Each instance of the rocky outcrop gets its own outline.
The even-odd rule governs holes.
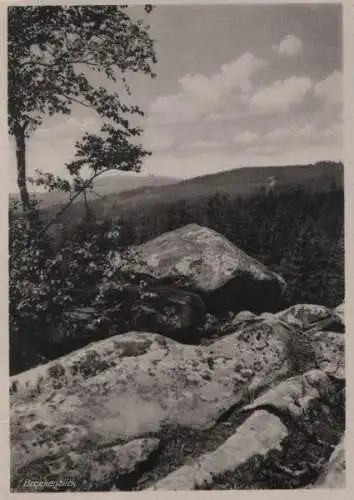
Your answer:
[[[282,453],[296,439],[302,444],[293,460],[298,462],[315,434],[319,441],[315,462],[329,456],[335,436],[324,438],[312,422],[321,422],[330,433],[344,419],[332,413],[343,407],[344,385],[344,335],[324,331],[307,335],[271,314],[256,318],[248,314],[239,316],[234,333],[230,333],[205,346],[185,345],[158,334],[142,332],[131,332],[97,342],[50,363],[10,378],[12,487],[20,491],[25,472],[34,481],[41,475],[55,476],[55,471],[67,465],[77,484],[76,491],[112,488],[114,484],[120,489],[142,488],[167,484],[192,488],[220,486],[220,475],[242,477],[246,467],[248,480],[246,485],[239,479],[233,483],[235,488],[248,487],[256,480],[250,472],[275,461],[276,475],[282,477],[287,466]],[[181,463],[182,471],[168,469],[176,460],[176,456],[168,458],[175,436],[183,436],[186,430],[210,438],[231,415],[238,415],[237,424],[214,449],[200,450],[195,456],[198,466]],[[138,488],[137,478],[145,467],[153,469],[156,453],[163,465],[154,467],[163,475],[154,480],[143,480]],[[123,467],[125,453],[132,448],[139,450],[140,439],[147,439],[144,453],[137,452],[130,468]],[[314,474],[307,468],[300,482]],[[293,477],[290,484],[298,484]]]
[[[281,308],[282,300],[286,285],[282,278],[269,270],[262,264],[249,256],[221,235],[210,229],[194,224],[190,224],[174,231],[166,233],[137,247],[131,249],[131,255],[137,255],[132,265],[129,253],[126,259],[122,261],[120,255],[112,259],[112,265],[127,272],[141,273],[150,275],[162,282],[167,282],[199,293],[205,301],[209,312],[226,312],[230,310],[236,312],[246,309],[257,312],[277,310]]]
[[[179,468],[153,485],[151,489],[158,490],[173,490],[218,489],[221,478],[224,482],[226,477],[233,482],[233,488],[252,487],[258,480],[260,469],[267,467],[271,469],[277,469],[293,476],[291,480],[300,482],[315,464],[309,464],[306,469],[291,471],[280,459],[283,447],[293,439],[299,440],[301,434],[307,434],[313,441],[321,446],[320,437],[316,426],[311,427],[311,419],[307,418],[311,410],[321,410],[321,406],[332,405],[336,394],[336,388],[329,378],[322,372],[314,370],[303,375],[291,378],[265,394],[243,409],[251,414],[229,439],[215,450],[199,457],[192,463]],[[298,449],[298,456],[299,460],[303,450]],[[307,456],[301,456],[305,461]]]

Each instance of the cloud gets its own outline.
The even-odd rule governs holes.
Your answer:
[[[342,128],[341,124],[335,123],[325,128],[321,129],[312,124],[308,124],[300,126],[293,126],[274,129],[265,135],[265,141],[269,144],[280,144],[285,147],[288,147],[290,143],[295,143],[304,145],[312,143],[322,143],[324,146],[329,141],[339,145],[340,143]]]
[[[195,121],[203,116],[216,110],[220,103],[231,94],[241,96],[252,91],[252,84],[251,80],[256,71],[268,64],[263,60],[258,58],[250,53],[245,53],[236,60],[221,66],[220,71],[214,74],[209,78],[200,74],[187,74],[180,78],[179,83],[182,90],[178,93],[158,97],[151,105],[150,109],[151,117],[155,120],[164,123],[191,122]]]
[[[187,146],[188,148],[205,149],[211,149],[220,148],[224,146],[224,143],[218,141],[214,141],[210,140],[211,141],[204,140],[200,140],[192,143]]]
[[[292,106],[300,103],[313,87],[313,84],[310,78],[293,76],[282,81],[277,81],[270,85],[259,89],[251,98],[250,103],[255,111],[264,112],[287,112]]]
[[[283,56],[290,57],[294,57],[298,55],[302,52],[303,46],[301,39],[291,34],[281,40],[279,44],[273,46],[273,49],[277,51],[278,54]]]
[[[272,143],[275,142],[275,143],[284,141],[285,140],[289,139],[290,136],[291,138],[292,132],[290,129],[286,128],[278,128],[269,132],[266,136],[266,140]]]
[[[334,104],[334,105],[342,103],[342,73],[337,70],[325,79],[317,83],[314,90],[317,97],[324,100],[326,104]]]
[[[234,138],[234,142],[238,144],[244,145],[254,143],[258,138],[259,140],[259,135],[258,133],[247,130],[245,131],[237,134]]]
[[[172,136],[166,130],[159,127],[151,126],[149,122],[141,137],[142,141],[144,147],[152,152],[163,151],[170,148],[175,142]]]

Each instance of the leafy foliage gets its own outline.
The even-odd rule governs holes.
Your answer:
[[[8,121],[10,134],[15,137],[17,148],[17,166],[20,192],[25,211],[30,213],[26,180],[26,141],[45,119],[56,114],[70,115],[73,106],[78,104],[95,111],[101,121],[100,134],[84,133],[83,138],[75,144],[76,152],[74,160],[66,165],[73,179],[72,185],[66,181],[39,171],[32,182],[53,189],[61,189],[72,194],[71,201],[84,191],[92,187],[92,182],[98,175],[111,169],[140,171],[142,159],[148,154],[136,140],[143,132],[137,123],[132,123],[131,118],[143,116],[143,112],[137,105],[125,103],[122,94],[129,98],[130,90],[127,77],[129,72],[140,72],[154,78],[152,66],[156,61],[153,43],[148,33],[148,26],[141,20],[133,21],[125,11],[125,7],[111,6],[32,6],[10,7],[8,11]],[[90,174],[88,178],[81,177],[82,166],[89,167]],[[100,73],[101,79],[94,78],[95,73]],[[149,13],[152,6],[146,6],[145,11]]]
[[[94,221],[81,223],[70,236],[63,234],[62,245],[55,251],[49,239],[30,238],[25,216],[19,202],[12,201],[10,205],[10,246],[9,250],[10,258],[9,266],[10,270],[9,290],[10,306],[10,335],[11,371],[24,368],[35,360],[52,358],[53,345],[52,336],[57,328],[67,328],[72,333],[78,325],[65,323],[65,312],[77,306],[91,305],[99,291],[97,284],[103,280],[109,268],[109,248],[114,248],[114,242],[119,236],[116,230],[112,230],[112,224],[98,224]],[[34,211],[38,210],[36,202],[32,201]]]

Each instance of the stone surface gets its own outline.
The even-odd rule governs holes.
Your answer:
[[[253,311],[278,310],[286,287],[284,280],[279,276],[269,270],[262,264],[249,256],[221,235],[213,230],[195,224],[191,224],[164,234],[131,250],[139,255],[139,263],[130,264],[129,258],[122,262],[120,256],[112,259],[112,266],[121,267],[126,271],[148,274],[160,280],[167,280],[182,287],[191,289],[202,294],[207,303],[209,313],[222,309],[223,311],[249,309]]]
[[[345,302],[342,302],[341,304],[334,309],[335,313],[342,319],[343,323],[345,322]]]
[[[326,330],[330,330],[342,332],[344,331],[344,324],[342,318],[333,310],[321,305],[313,304],[297,304],[277,313],[276,318],[286,322],[290,325],[305,330],[311,329],[315,331]]]
[[[89,450],[84,454],[73,451],[59,457],[47,460],[45,464],[38,463],[32,464],[18,473],[13,491],[48,491],[48,485],[34,487],[35,482],[43,479],[43,470],[46,470],[46,477],[53,481],[52,491],[62,491],[66,489],[72,491],[90,491],[104,487],[118,484],[128,476],[136,471],[139,466],[145,462],[158,449],[159,440],[155,438],[146,438],[131,441],[125,444],[107,447],[101,450]],[[70,479],[70,483],[65,486],[61,483],[66,475]]]
[[[345,337],[340,333],[325,331],[320,331],[311,336],[313,341],[312,343],[316,359],[316,365],[319,369],[333,373],[344,378],[345,366]]]
[[[331,400],[335,395],[337,389],[327,374],[320,370],[312,370],[303,374],[292,377],[266,392],[257,398],[251,404],[244,406],[243,411],[257,410],[270,407],[285,417],[296,420],[303,419],[310,405],[320,401]]]
[[[314,486],[315,488],[332,489],[338,489],[346,487],[346,467],[345,444],[345,438],[343,437],[340,442],[337,446],[332,454],[328,463],[325,469]]]
[[[243,326],[247,324],[255,321],[258,317],[253,313],[249,311],[241,311],[232,319],[231,324],[235,327]]]
[[[150,490],[183,490],[208,489],[217,478],[227,473],[232,473],[239,467],[245,464],[254,456],[262,457],[272,451],[281,449],[282,441],[288,436],[288,429],[277,416],[261,410],[253,413],[236,431],[227,441],[214,451],[201,456],[192,464],[183,466],[178,469],[156,483]]]
[[[219,484],[231,484],[238,489],[242,487],[251,488],[258,484],[263,484],[258,475],[268,475],[270,482],[272,477],[276,480],[278,485],[291,483],[299,487],[305,477],[309,481],[316,469],[320,470],[322,458],[320,453],[326,453],[328,446],[335,436],[328,433],[328,425],[332,426],[336,418],[336,384],[321,370],[312,370],[302,375],[292,377],[267,391],[241,410],[248,416],[232,436],[214,451],[203,454],[190,463],[185,464],[158,481],[149,490],[172,490],[219,489]],[[275,476],[284,475],[281,481]],[[330,441],[324,443],[323,438]]]
[[[38,459],[64,452],[85,450],[85,442],[94,442],[98,447],[109,445],[116,440],[127,441],[149,433],[159,433],[164,425],[178,425],[195,428],[208,428],[231,406],[250,400],[261,389],[267,388],[292,373],[293,338],[290,331],[279,324],[271,325],[265,321],[255,326],[224,337],[208,346],[193,346],[180,344],[157,334],[131,332],[98,342],[55,361],[38,367],[11,378],[11,434],[13,467],[19,469]]]

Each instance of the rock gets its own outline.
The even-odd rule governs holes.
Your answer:
[[[341,304],[334,309],[334,311],[342,320],[344,324],[345,322],[345,304],[343,301]]]
[[[141,289],[136,286],[130,285],[123,288],[112,282],[112,287],[107,287],[105,298],[107,303],[105,308],[79,308],[63,313],[63,324],[54,326],[48,337],[44,354],[48,361],[69,353],[92,342],[132,330],[141,331],[150,331],[171,337],[179,341],[196,342],[200,339],[200,333],[196,330],[205,323],[205,306],[201,298],[191,291],[159,286]]]
[[[330,401],[336,394],[337,387],[332,382],[330,378],[323,371],[314,369],[303,374],[292,377],[282,382],[257,398],[251,404],[244,406],[243,411],[266,409],[270,408],[286,418],[296,420],[303,419],[310,405],[322,400],[325,401]]]
[[[43,365],[11,378],[11,429],[12,459],[14,470],[19,470],[39,459],[45,460],[52,456],[52,449],[58,456],[72,452],[87,453],[87,443],[94,443],[97,449],[118,441],[125,442],[150,433],[159,435],[164,426],[181,426],[204,430],[215,423],[222,414],[233,406],[252,399],[262,389],[268,388],[293,373],[294,338],[296,342],[296,349],[301,349],[301,339],[292,336],[292,332],[281,324],[270,324],[264,322],[226,336],[208,346],[184,345],[157,334],[132,332],[107,339],[88,346],[53,362]],[[45,440],[45,447],[38,445]]]
[[[342,332],[344,331],[344,324],[340,316],[338,315],[332,310],[324,306],[311,304],[297,304],[277,313],[276,318],[286,322],[290,325],[297,327],[303,330],[328,330]]]
[[[216,328],[220,325],[220,320],[213,315],[209,313],[206,313],[205,322],[203,326],[203,332],[205,333],[214,332]]]
[[[345,339],[342,334],[334,332],[321,331],[312,335],[312,343],[315,354],[316,362],[316,366],[320,369],[335,374],[339,377],[344,378],[345,362]]]
[[[256,411],[244,422],[228,440],[214,451],[203,455],[190,465],[184,465],[156,483],[150,490],[183,490],[210,489],[216,479],[228,473],[233,473],[255,456],[263,457],[272,451],[281,449],[282,442],[288,436],[288,430],[278,417],[264,411]]]
[[[268,476],[268,485],[283,487],[290,483],[299,488],[303,480],[310,480],[321,456],[330,443],[322,443],[324,432],[318,432],[318,422],[313,426],[314,414],[324,430],[336,419],[333,403],[336,388],[327,375],[319,370],[313,370],[305,374],[293,377],[281,383],[258,398],[252,403],[243,408],[243,412],[250,414],[233,435],[214,451],[200,455],[190,464],[185,464],[158,481],[149,490],[173,490],[218,489],[219,484],[224,489],[225,483],[233,489],[263,488],[259,475]],[[284,476],[274,484],[275,475]],[[325,435],[330,441],[334,437]]]
[[[199,340],[199,335],[195,335],[196,329],[205,324],[205,307],[201,298],[196,294],[188,291],[170,287],[155,287],[153,288],[147,288],[139,292],[138,296],[135,300],[127,294],[124,300],[123,306],[118,315],[118,319],[122,315],[129,327],[137,331],[149,331],[166,335],[180,341],[194,341]]]
[[[44,463],[39,462],[32,464],[23,471],[19,471],[13,482],[17,485],[12,488],[12,491],[22,492],[41,491],[61,491],[65,490],[76,491],[89,491],[98,490],[112,485],[119,485],[125,482],[129,476],[136,471],[138,467],[149,459],[152,454],[158,449],[159,440],[155,438],[145,438],[131,441],[125,444],[107,447],[101,450],[89,450],[85,455],[72,451],[58,458],[54,457]],[[53,484],[51,488],[42,482],[44,477],[49,477]],[[66,475],[70,480],[69,485],[62,482]]]
[[[129,256],[122,261],[120,254],[112,258],[112,266],[127,272],[148,274],[163,282],[192,290],[200,294],[206,303],[208,312],[215,313],[218,317],[230,310],[236,312],[246,309],[256,312],[278,310],[282,302],[286,286],[285,282],[281,277],[269,270],[265,266],[249,256],[215,231],[195,224],[191,224],[164,234],[137,247],[131,249],[132,255],[139,254],[139,262],[131,263]]]
[[[104,304],[104,323],[109,331],[106,337],[133,330],[138,331],[149,331],[168,336],[176,340],[196,342],[200,336],[197,330],[204,325],[206,316],[205,305],[199,295],[190,291],[168,286],[139,287],[135,285],[126,285],[122,287],[113,281],[107,286],[103,297]]]
[[[345,474],[346,468],[345,447],[344,443],[345,441],[344,436],[337,446],[332,454],[328,463],[325,469],[313,487],[318,488],[333,488],[337,489],[346,487],[346,481]]]
[[[253,313],[249,311],[241,311],[232,319],[231,324],[236,327],[237,326],[244,325],[250,322],[256,321],[258,317]]]

